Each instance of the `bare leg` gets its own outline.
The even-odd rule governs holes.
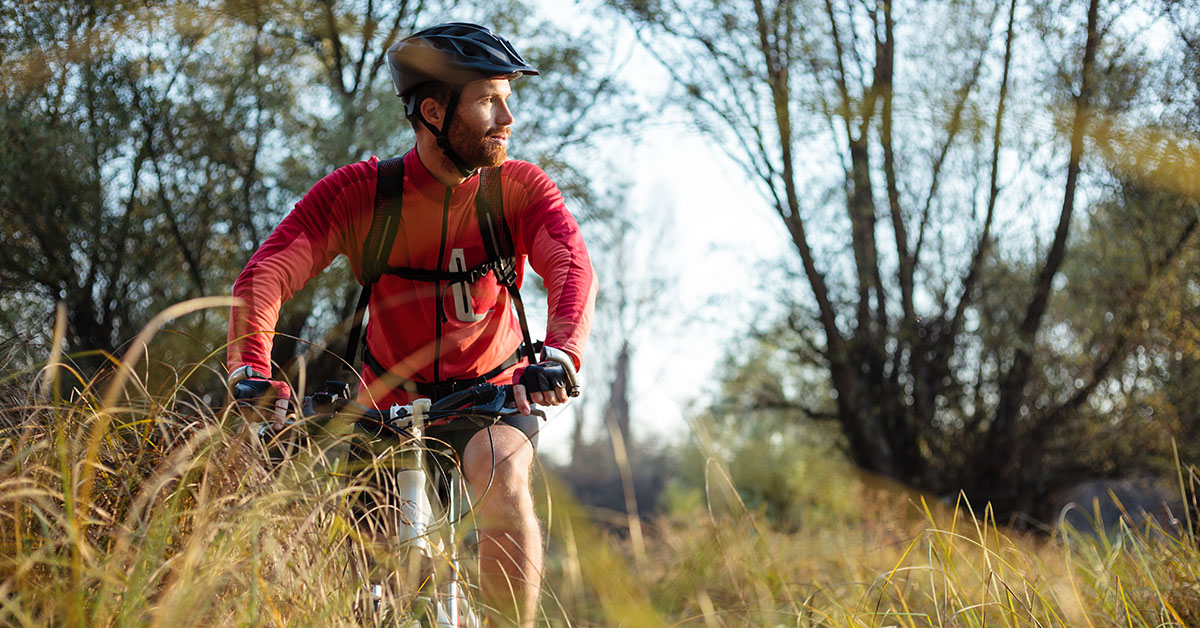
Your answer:
[[[540,591],[543,562],[541,532],[534,508],[530,486],[530,472],[534,458],[534,449],[525,434],[511,426],[497,425],[474,436],[465,449],[463,471],[475,497],[474,510],[479,527],[480,583],[485,604],[494,611],[491,620],[494,625],[514,625],[529,628],[533,627]]]

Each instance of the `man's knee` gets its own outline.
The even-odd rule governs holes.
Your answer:
[[[531,506],[530,485],[530,476],[534,455],[534,449],[527,436],[518,429],[505,425],[498,425],[474,435],[464,450],[463,471],[468,483],[476,494],[477,508],[507,510]]]

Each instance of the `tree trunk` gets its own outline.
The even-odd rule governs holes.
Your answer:
[[[1002,483],[1019,457],[1019,422],[1024,408],[1027,415],[1026,388],[1031,376],[1037,334],[1041,327],[1053,286],[1053,280],[1064,262],[1084,147],[1083,140],[1088,124],[1093,86],[1093,71],[1100,38],[1098,9],[1099,0],[1090,0],[1087,20],[1087,37],[1082,61],[1080,91],[1075,99],[1074,117],[1063,203],[1055,237],[1034,285],[1034,292],[1018,331],[1012,364],[1002,377],[999,386],[999,397],[994,420],[984,446],[992,463],[983,468],[979,479],[984,487],[983,494],[990,494]]]
[[[627,340],[622,344],[615,363],[614,372],[606,414],[607,421],[615,427],[624,440],[627,451],[631,454],[634,449],[634,443],[629,427],[630,419],[628,394],[631,365],[631,349]]]

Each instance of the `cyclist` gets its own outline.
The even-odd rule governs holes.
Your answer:
[[[388,266],[445,271],[461,270],[488,259],[474,200],[481,187],[478,169],[499,166],[503,217],[511,236],[518,285],[525,258],[546,283],[549,307],[545,346],[579,367],[589,331],[597,283],[582,237],[555,184],[541,169],[527,162],[507,159],[507,143],[514,118],[507,105],[511,79],[538,73],[503,38],[476,24],[446,23],[415,33],[391,47],[387,54],[392,80],[416,135],[416,146],[404,156],[400,223],[387,258]],[[517,408],[528,416],[532,404],[559,405],[568,399],[562,363],[547,359],[531,364],[521,350],[523,334],[506,289],[493,271],[472,282],[420,281],[383,274],[370,294],[359,401],[379,408],[421,397],[437,398],[478,382],[511,383]],[[231,314],[228,355],[230,386],[248,378],[275,395],[279,409],[292,393],[286,383],[271,379],[270,352],[280,305],[340,254],[347,255],[357,279],[363,281],[362,252],[374,215],[378,158],[341,167],[315,184],[256,251],[234,284],[233,295],[239,300]],[[491,486],[474,508],[480,523],[481,586],[485,604],[521,625],[533,626],[543,560],[540,528],[534,512],[529,479],[536,441],[537,419],[526,416],[477,432],[456,435],[464,475],[475,491]],[[276,410],[275,429],[283,426],[283,410]]]

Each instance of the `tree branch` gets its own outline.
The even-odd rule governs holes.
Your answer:
[[[986,41],[980,49],[980,53],[962,86],[955,93],[956,99],[947,128],[947,135],[933,163],[930,186],[923,205],[917,236],[917,240],[912,253],[912,263],[913,269],[920,266],[920,258],[931,213],[933,200],[940,186],[942,170],[950,149],[962,128],[962,120],[968,100],[981,76],[981,70],[988,48]],[[999,0],[995,5],[990,25],[998,12]]]
[[[344,67],[344,52],[336,17],[333,8],[333,0],[322,0],[321,4],[324,10],[324,15],[328,31],[327,35],[332,47],[327,65],[331,80],[331,87],[344,96],[350,93],[346,86],[343,73]]]
[[[1009,369],[1001,378],[999,400],[991,433],[991,445],[997,450],[1004,450],[1010,438],[1029,377],[1035,340],[1048,304],[1053,280],[1064,260],[1083,153],[1083,139],[1088,123],[1093,84],[1093,70],[1099,42],[1098,31],[1098,0],[1090,0],[1087,23],[1087,36],[1082,63],[1080,90],[1076,98],[1069,157],[1063,204],[1055,237],[1035,283],[1035,291],[1018,330],[1013,361]],[[1013,451],[1003,456],[1005,464],[1016,455]]]
[[[884,158],[883,164],[888,202],[897,249],[898,263],[898,278],[901,289],[901,303],[904,319],[911,323],[915,318],[913,301],[914,281],[914,265],[909,253],[907,228],[901,208],[897,180],[893,132],[894,64],[894,19],[892,15],[892,4],[890,0],[879,0],[882,5],[884,20],[884,39],[877,44],[876,86],[881,91],[882,101],[880,132]]]
[[[844,123],[844,130],[848,139],[852,138],[851,128],[852,106],[846,78],[846,72],[843,58],[844,54],[840,34],[831,0],[825,0],[826,13],[829,19],[830,32],[834,43],[837,66],[837,73],[834,78],[837,87],[842,99],[841,116]]]
[[[999,157],[1002,139],[1002,124],[1008,90],[1008,83],[1014,37],[1014,25],[1017,0],[1011,0],[1009,17],[1006,34],[1001,83],[995,117],[991,158],[992,162],[989,175],[989,192],[984,224],[971,261],[962,283],[962,290],[944,342],[947,347],[955,346],[957,335],[960,334],[967,306],[975,300],[973,295],[979,276],[980,270],[990,248],[991,232],[999,189],[998,183]]]
[[[381,45],[381,49],[385,51],[391,47],[397,38],[402,20],[408,13],[408,8],[409,0],[401,0],[395,19]],[[374,76],[386,61],[387,54],[378,54],[372,64],[370,76]],[[423,2],[418,2],[417,7],[413,10],[413,14],[419,14],[423,6]]]
[[[364,17],[362,35],[362,45],[359,53],[358,58],[354,64],[354,77],[352,91],[357,94],[363,82],[363,71],[368,53],[368,51],[373,49],[372,41],[377,27],[377,23],[374,17],[374,4],[373,0],[367,0]]]

